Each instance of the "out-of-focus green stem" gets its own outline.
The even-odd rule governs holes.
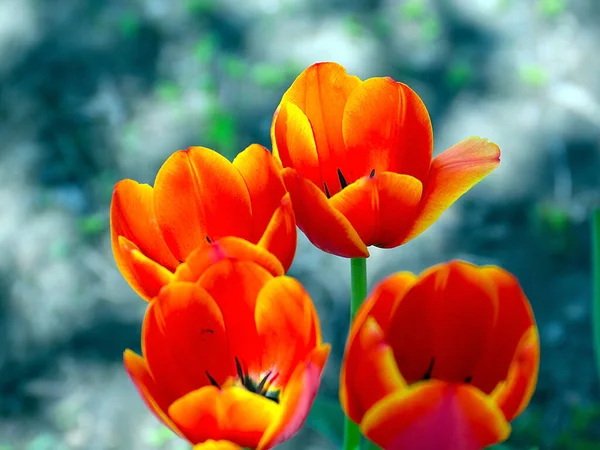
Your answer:
[[[593,301],[592,308],[594,347],[598,374],[600,377],[600,208],[592,212],[592,271],[593,293]]]
[[[351,261],[351,294],[350,317],[351,324],[358,310],[366,297],[367,289],[367,283],[366,258],[353,258]],[[354,423],[346,416],[344,431],[344,450],[360,450],[361,440],[361,434],[358,425]]]

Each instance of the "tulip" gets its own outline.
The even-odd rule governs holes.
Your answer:
[[[425,231],[450,205],[499,165],[500,149],[488,140],[472,137],[458,143],[432,159],[433,143],[432,125],[425,105],[416,93],[407,86],[388,78],[372,78],[362,81],[357,77],[348,75],[343,67],[334,63],[318,63],[305,70],[285,93],[274,115],[271,130],[273,153],[281,162],[283,179],[290,194],[298,226],[313,244],[324,251],[344,257],[369,257],[367,246],[373,245],[384,248],[393,248],[405,243]]]
[[[111,239],[114,256],[119,269],[132,288],[144,299],[149,300],[158,294],[159,290],[173,278],[173,272],[196,249],[227,236],[239,237],[263,247],[278,257],[286,270],[290,267],[296,250],[296,225],[289,197],[283,184],[278,163],[264,147],[254,144],[243,151],[231,162],[213,150],[201,147],[195,147],[173,153],[159,170],[153,187],[128,179],[120,181],[115,187],[111,204]]]
[[[506,440],[510,433],[510,422],[526,408],[535,389],[539,365],[539,339],[531,306],[514,276],[495,266],[478,267],[464,262],[455,261],[430,268],[418,277],[409,273],[397,273],[382,281],[364,303],[352,325],[342,368],[340,397],[343,409],[351,420],[359,424],[362,434],[386,450],[476,450]]]
[[[127,349],[124,355],[125,367],[148,407],[163,423],[199,449],[233,449],[237,448],[268,449],[292,437],[304,423],[320,384],[321,374],[329,353],[329,345],[322,343],[319,321],[314,307],[308,295],[299,282],[283,274],[283,266],[277,258],[262,248],[237,237],[226,237],[191,253],[175,272],[173,278],[149,304],[142,327],[142,357]]]

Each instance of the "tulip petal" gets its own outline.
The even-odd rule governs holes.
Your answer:
[[[345,257],[368,257],[369,253],[365,244],[347,219],[330,205],[326,197],[312,182],[301,177],[294,169],[287,168],[282,171],[284,181],[291,197],[298,227],[302,230],[313,245],[326,252]]]
[[[498,388],[493,392],[492,396],[503,412],[507,420],[511,420],[520,414],[528,404],[534,392],[537,381],[539,367],[540,349],[539,337],[535,326],[532,326],[524,335],[517,348],[517,350],[510,367],[506,381],[498,386]]]
[[[234,167],[239,171],[247,187],[250,199],[252,212],[252,228],[251,241],[255,243],[260,240],[275,211],[280,205],[282,198],[286,192],[280,173],[280,168],[276,160],[266,148],[257,144],[252,144],[237,155],[233,162]]]
[[[353,421],[359,423],[366,412],[381,399],[398,390],[406,388],[406,384],[397,367],[392,349],[385,340],[385,335],[373,317],[369,317],[353,338],[351,346],[347,352],[342,366],[341,377],[340,401],[345,412]]]
[[[189,441],[193,443],[203,442],[209,439],[231,441],[243,447],[255,448],[268,425],[272,422],[277,415],[280,407],[276,402],[249,391],[240,387],[231,387],[224,389],[219,389],[214,386],[208,386],[191,392],[174,402],[169,409],[169,414],[173,420],[185,434]]]
[[[405,243],[425,231],[444,211],[473,186],[494,170],[500,163],[500,151],[497,145],[480,138],[473,137],[464,140],[443,152],[433,159],[427,180],[424,185],[424,192],[418,216],[414,224],[405,237],[398,244]]]
[[[361,424],[361,431],[371,440],[387,450],[479,450],[488,446],[505,440],[510,432],[510,426],[497,406],[486,396],[473,386],[449,384],[436,380],[416,384],[406,391],[400,391],[385,398],[375,405],[365,416]]]
[[[285,386],[293,371],[300,362],[305,361],[309,353],[321,341],[320,332],[316,310],[308,294],[297,280],[284,276],[274,278],[268,281],[261,290],[256,301],[255,317],[257,330],[263,351],[262,362],[263,371],[273,370],[276,377],[276,385]]]
[[[376,245],[384,247],[392,243],[407,230],[416,215],[422,191],[422,186],[420,181],[411,176],[385,172],[373,177],[364,177],[353,183],[330,199],[330,206],[338,211],[347,218],[362,240],[367,245]]]
[[[473,374],[472,383],[485,393],[489,394],[501,380],[505,380],[521,339],[526,332],[534,323],[533,311],[516,278],[506,271],[497,267],[491,266],[480,269],[484,275],[491,279],[497,292],[498,301],[498,313],[495,321],[493,333],[489,343],[482,356]]]
[[[255,320],[255,313],[257,298],[262,288],[272,277],[264,268],[252,262],[242,261],[223,260],[213,265],[200,276],[197,283],[211,295],[221,310],[228,335],[231,358],[237,358],[247,373],[254,377],[258,377],[262,372],[261,362],[262,354],[264,350],[258,337]],[[231,359],[231,369],[235,371],[235,359]]]
[[[263,247],[277,257],[283,266],[286,273],[292,264],[296,252],[297,244],[297,236],[296,223],[291,200],[290,194],[286,193],[282,199],[280,205],[275,211],[264,233],[257,244]]]
[[[146,362],[143,358],[132,351],[128,349],[124,352],[124,361],[125,369],[135,385],[144,402],[150,410],[159,420],[176,433],[183,437],[182,433],[166,413],[170,402],[167,399],[159,389],[149,372]]]
[[[170,282],[173,278],[173,274],[168,270],[159,264],[145,256],[134,243],[130,241],[123,236],[119,236],[118,239],[119,250],[123,263],[127,265],[128,271],[122,271],[123,275],[136,292],[144,299],[149,301],[157,295],[162,287]]]
[[[491,339],[498,306],[497,292],[488,277],[484,275],[479,267],[460,261],[452,261],[436,272],[435,282],[438,290],[442,285],[444,290],[436,295],[432,312],[435,337],[434,350],[435,363],[432,369],[432,377],[451,382],[471,382],[478,363],[481,359],[487,346]]]
[[[299,107],[292,103],[282,102],[274,115],[271,133],[274,157],[279,159],[283,167],[293,168],[324,191],[324,187],[321,175],[321,170],[313,131],[309,120]]]
[[[155,301],[150,304],[144,323],[142,348],[152,374],[158,385],[163,386],[169,390],[173,399],[212,383],[211,378],[220,384],[235,373],[232,369],[233,358],[228,352],[228,337],[225,331],[223,318],[219,307],[207,292],[193,283],[183,282],[174,282],[165,287]]]
[[[175,273],[175,280],[196,282],[205,271],[218,262],[223,261],[228,259],[234,261],[250,261],[259,265],[268,271],[271,275],[275,276],[284,275],[284,270],[282,264],[277,257],[262,247],[251,243],[243,239],[232,236],[228,236],[210,244],[200,248],[191,253],[185,263],[180,265]]]
[[[194,446],[192,450],[243,450],[243,447],[242,447],[229,441],[225,441],[221,440],[219,441],[209,440]]]
[[[240,174],[227,159],[216,152],[202,147],[192,147],[187,150],[176,152],[168,158],[157,174],[154,191],[154,203],[157,220],[168,246],[178,260],[184,260],[196,248],[209,240],[216,240],[225,236],[236,236],[250,240],[251,226],[250,198],[244,180]]]
[[[351,165],[352,176],[356,179],[370,174],[373,169],[377,173],[388,171],[409,175],[424,183],[430,166],[433,147],[433,134],[431,122],[426,107],[418,95],[406,85],[387,78],[370,78],[353,90],[348,99],[344,112],[342,125],[344,141],[347,149],[347,158]]]
[[[281,395],[279,413],[269,425],[258,445],[256,450],[264,450],[272,448],[287,440],[297,433],[303,425],[307,417],[319,389],[322,372],[330,351],[330,345],[323,345],[314,349],[308,357],[307,361],[297,366]]]
[[[116,184],[113,193],[110,210],[111,243],[115,260],[120,272],[137,294],[148,300],[150,297],[145,288],[137,279],[132,267],[131,254],[119,245],[119,237],[124,237],[128,241],[134,243],[136,248],[150,259],[167,268],[172,270],[179,264],[168,248],[156,223],[153,204],[153,191],[151,186],[139,184],[133,180],[125,179]]]
[[[311,66],[301,73],[286,92],[281,101],[282,106],[287,102],[295,104],[306,115],[312,127],[321,170],[322,182],[326,184],[332,196],[342,188],[338,175],[338,170],[345,174],[349,174],[349,166],[342,134],[342,120],[347,99],[351,92],[362,83],[358,77],[348,75],[341,65],[334,63],[318,63]],[[296,168],[300,173],[304,174],[300,169]]]

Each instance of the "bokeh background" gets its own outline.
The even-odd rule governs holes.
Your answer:
[[[423,97],[433,119],[437,153],[468,136],[479,135],[497,142],[503,151],[501,167],[467,194],[421,237],[394,251],[373,251],[369,264],[370,284],[397,270],[420,271],[433,264],[455,258],[501,265],[518,276],[534,307],[541,333],[542,361],[537,391],[527,411],[517,421],[505,449],[600,449],[600,400],[592,350],[590,314],[589,212],[600,203],[600,25],[600,1],[589,0],[159,0],[0,0],[0,450],[77,450],[184,449],[189,447],[164,430],[145,408],[121,366],[124,348],[139,349],[139,334],[145,303],[136,297],[116,270],[110,249],[108,212],[113,184],[123,177],[151,183],[160,165],[173,151],[197,144],[214,148],[230,158],[253,141],[270,146],[268,131],[273,111],[284,91],[303,68],[317,61],[334,60],[361,77],[386,75],[408,83]],[[335,346],[320,392],[323,398],[336,399],[337,377],[348,322],[349,262],[320,253],[302,238],[291,274],[303,280],[318,306],[327,340]],[[340,417],[322,405],[299,436],[280,448],[295,449],[339,449],[330,431]]]

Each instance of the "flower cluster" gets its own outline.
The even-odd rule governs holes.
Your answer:
[[[433,132],[427,109],[417,94],[406,85],[387,78],[358,79],[336,63],[318,63],[306,69],[287,90],[275,112],[271,129],[273,153],[258,144],[250,145],[231,162],[213,150],[198,146],[173,153],[159,170],[153,187],[126,178],[115,185],[111,206],[111,241],[117,266],[129,284],[148,304],[142,327],[142,355],[125,350],[124,365],[149,409],[168,427],[198,449],[269,449],[292,437],[303,426],[317,393],[330,348],[322,339],[318,315],[309,295],[298,281],[286,275],[296,253],[297,225],[320,250],[348,258],[367,258],[369,245],[392,249],[422,234],[451,204],[499,165],[500,149],[485,139],[468,138],[433,158]],[[365,437],[386,450],[476,450],[507,439],[511,421],[525,409],[536,386],[540,345],[532,310],[516,279],[501,268],[454,261],[430,268],[418,276],[401,271],[378,283],[353,319],[340,374],[340,402],[345,413]]]

